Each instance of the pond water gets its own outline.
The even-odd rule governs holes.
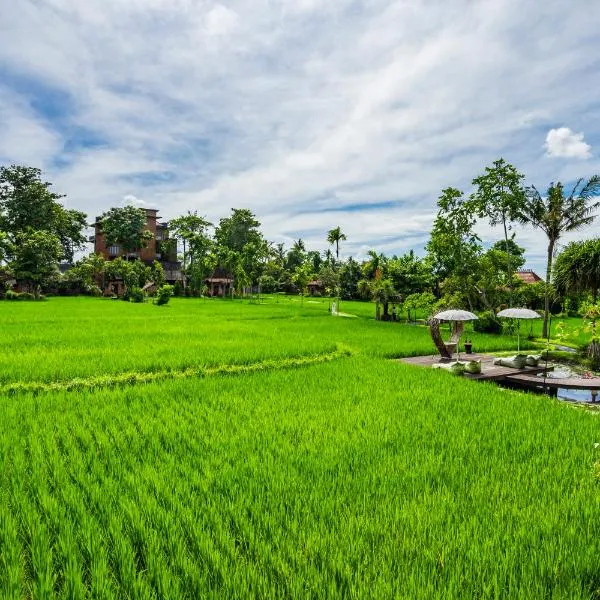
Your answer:
[[[579,389],[563,388],[558,388],[557,393],[557,398],[573,402],[592,403],[600,402],[600,398],[597,391],[584,388]],[[565,378],[578,377],[577,373],[568,367],[563,365],[556,365],[553,371],[548,372],[547,377],[549,379],[560,379]]]
[[[556,397],[563,400],[580,403],[592,403],[600,405],[600,391],[592,390],[588,388],[559,388],[556,391]],[[564,365],[556,365],[554,370],[548,372],[546,376],[547,380],[558,380],[568,378],[576,378],[580,377],[577,372]],[[539,374],[540,386],[543,385],[544,378],[544,374]],[[543,388],[539,387],[537,391],[544,393]]]
[[[557,398],[573,402],[588,403],[595,403],[600,404],[600,397],[599,392],[586,389],[572,389],[558,388],[557,394]]]

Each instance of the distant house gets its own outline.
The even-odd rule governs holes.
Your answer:
[[[309,282],[308,282],[307,286],[309,294],[310,295],[312,296],[323,293],[324,289],[322,282],[323,281],[317,280],[313,280]]]
[[[234,279],[224,270],[217,268],[211,277],[205,279],[204,281],[208,289],[207,294],[212,297],[224,297],[230,295],[233,289],[233,285]]]
[[[117,245],[107,246],[101,223],[101,218],[97,217],[94,225],[95,234],[90,240],[94,245],[94,252],[100,254],[107,260],[113,260],[118,257],[122,257],[128,260],[138,258],[150,266],[156,260],[163,266],[166,282],[172,284],[182,280],[181,264],[177,259],[177,245],[174,241],[170,244],[166,243],[170,240],[169,235],[168,223],[162,223],[158,221],[158,209],[145,209],[146,219],[145,229],[151,232],[154,237],[138,252],[125,252],[121,246]],[[119,280],[106,282],[103,291],[104,295],[122,295],[124,286],[123,282]]]
[[[522,270],[515,272],[515,276],[520,279],[523,283],[528,284],[532,284],[545,281],[540,277],[532,270]]]
[[[207,285],[208,289],[208,295],[214,297],[223,297],[229,295],[231,292],[233,281],[233,279],[229,278],[216,278],[207,278],[205,281]]]

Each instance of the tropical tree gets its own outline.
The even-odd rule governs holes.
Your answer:
[[[399,257],[394,257],[387,262],[388,272],[389,276],[393,282],[395,288],[401,295],[406,296],[423,291],[431,288],[432,280],[431,272],[428,264],[422,259],[416,256],[413,250]]]
[[[47,231],[27,229],[27,231],[19,232],[16,237],[12,260],[10,264],[17,280],[21,280],[27,283],[36,297],[40,295],[40,287],[53,275],[58,272],[58,263],[63,253],[63,249],[59,237]]]
[[[12,245],[8,235],[6,232],[0,230],[0,265],[2,265],[11,253]]]
[[[332,267],[335,265],[335,259],[333,254],[330,248],[327,248],[323,253],[323,261],[327,266]]]
[[[455,188],[448,188],[443,190],[438,200],[438,211],[430,237],[426,247],[429,256],[427,261],[432,265],[433,274],[440,288],[442,282],[446,281],[446,294],[459,290],[472,309],[475,299],[475,295],[479,296],[474,284],[474,275],[477,271],[479,257],[481,249],[480,241],[473,229],[476,222],[470,203],[465,200],[463,192]]]
[[[208,233],[209,229],[212,225],[209,221],[197,214],[197,211],[188,211],[188,214],[172,219],[169,223],[169,229],[172,236],[182,243],[182,270],[185,275],[184,282],[184,288],[189,277],[188,267],[191,263],[200,261],[204,262],[210,251],[212,241]]]
[[[600,308],[598,304],[598,293],[600,289],[600,238],[570,243],[556,259],[553,270],[554,284],[557,292],[562,294],[575,293],[579,294],[586,293],[591,293],[592,302],[584,305],[582,311],[585,317],[589,319],[591,325],[592,339],[588,349],[588,355],[595,365],[600,363],[600,344],[597,337],[596,321],[600,316]]]
[[[600,342],[598,338],[597,327],[597,322],[600,318],[600,303],[588,303],[583,306],[583,314],[584,318],[589,320],[589,326],[591,334],[591,341],[587,349],[588,356],[591,362],[592,368],[596,369],[600,368]]]
[[[277,265],[283,268],[285,264],[285,258],[286,256],[284,243],[278,243],[270,246],[270,255]]]
[[[146,210],[130,205],[123,207],[115,207],[106,212],[101,215],[100,220],[101,228],[104,235],[107,246],[116,245],[120,246],[126,253],[135,253],[145,247],[149,240],[153,239],[153,234],[146,227]]]
[[[78,261],[64,274],[64,281],[74,287],[79,288],[91,293],[101,293],[104,287],[104,277],[106,261],[101,254],[92,253]]]
[[[339,261],[339,245],[341,241],[346,241],[347,239],[346,235],[342,231],[339,226],[328,231],[327,240],[330,245],[335,245],[336,249],[336,260]]]
[[[54,219],[51,230],[60,240],[63,249],[62,260],[72,263],[74,259],[75,252],[84,248],[87,241],[86,237],[84,233],[87,226],[87,215],[83,212],[71,209],[64,209],[61,205],[56,205],[54,209]]]
[[[364,278],[357,281],[357,292],[360,297],[365,300],[371,298],[371,280]]]
[[[306,249],[304,241],[301,238],[293,242],[292,248],[288,252],[286,258],[285,267],[288,271],[292,273],[301,265],[305,262],[306,258]]]
[[[336,293],[339,288],[340,280],[339,272],[332,267],[325,264],[323,264],[318,274],[319,279],[324,289],[327,296],[331,297]]]
[[[399,301],[399,297],[395,289],[391,280],[386,278],[378,278],[369,282],[369,287],[372,299],[376,305],[376,320],[389,320],[389,303],[395,301]],[[383,316],[381,313],[381,308],[383,305]]]
[[[155,260],[151,267],[151,274],[152,280],[157,289],[163,286],[166,282],[164,269],[161,263]]]
[[[506,261],[507,252],[505,250],[504,242],[498,242],[489,249],[481,254],[477,263],[477,267],[472,279],[474,285],[477,290],[486,309],[491,310],[502,304],[509,303],[518,295],[514,292],[520,288],[511,286],[509,282],[513,279],[514,271],[520,269],[525,262],[523,255],[524,250],[515,245],[513,241],[509,240],[509,246],[511,259],[509,267]],[[520,281],[517,285],[523,285]]]
[[[87,215],[81,211],[65,209],[59,201],[65,196],[51,191],[52,183],[41,180],[41,169],[17,165],[6,167],[0,167],[0,230],[4,231],[7,241],[14,245],[16,237],[26,231],[45,231],[58,237],[63,250],[59,259],[72,262],[76,250],[83,248],[86,241],[84,231],[86,227]]]
[[[139,260],[128,261],[121,257],[106,262],[105,267],[105,274],[108,280],[121,279],[125,287],[123,299],[129,300],[131,292],[136,288],[143,288],[145,284],[152,280],[152,269]]]
[[[570,194],[566,194],[562,183],[551,183],[544,198],[534,186],[529,187],[527,191],[527,201],[521,211],[520,220],[544,231],[548,239],[547,252],[546,285],[544,308],[543,337],[548,337],[548,320],[550,305],[550,290],[553,260],[556,245],[563,234],[578,230],[592,223],[600,206],[600,202],[597,198],[600,191],[600,175],[595,175],[586,181],[582,178],[577,181]]]
[[[310,264],[306,263],[297,267],[293,276],[292,279],[294,283],[300,291],[301,295],[301,303],[303,306],[303,299],[307,292],[307,287],[308,283],[312,278],[312,273]]]
[[[600,288],[600,238],[582,241],[572,242],[557,256],[553,269],[553,279],[555,288],[559,294],[578,293],[576,294],[590,293],[594,304],[597,302]]]
[[[407,313],[407,321],[411,321],[411,312],[412,310],[416,321],[417,313],[419,310],[423,312],[428,316],[431,312],[436,301],[435,296],[430,292],[423,292],[421,293],[415,293],[406,297],[403,302],[403,306]]]
[[[509,305],[512,305],[513,274],[514,268],[511,259],[512,258],[509,246],[509,236],[508,232],[513,222],[518,221],[527,201],[526,191],[523,185],[524,175],[517,171],[515,167],[501,158],[494,162],[492,167],[485,167],[485,173],[476,178],[472,182],[476,189],[471,196],[470,204],[480,218],[484,217],[488,219],[491,226],[502,225],[504,233],[505,248],[508,276]]]
[[[358,292],[357,287],[362,275],[360,264],[350,256],[341,266],[338,271],[339,279],[339,287],[342,298],[355,298]]]
[[[372,249],[368,251],[368,259],[363,264],[362,269],[364,277],[369,280],[377,277],[377,273],[382,273],[386,264],[386,256],[382,253],[378,253]]]
[[[215,239],[217,246],[223,247],[236,252],[241,252],[245,245],[249,243],[259,244],[263,239],[260,230],[260,223],[249,209],[237,209],[233,208],[231,216],[220,219],[219,224],[216,228],[215,233]]]

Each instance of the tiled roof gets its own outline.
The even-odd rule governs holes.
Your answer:
[[[531,284],[543,281],[543,279],[536,274],[533,270],[523,270],[515,273],[516,276],[522,281],[527,284]]]

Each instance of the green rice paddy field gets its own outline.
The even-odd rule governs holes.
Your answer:
[[[0,598],[449,598],[600,598],[600,416],[545,397],[514,392],[399,363],[390,358],[434,352],[426,328],[373,321],[373,305],[345,303],[341,309],[357,318],[332,318],[325,302],[272,301],[265,304],[175,298],[167,307],[83,298],[53,298],[45,303],[0,303]],[[514,347],[513,338],[473,336],[475,350],[505,350]]]

